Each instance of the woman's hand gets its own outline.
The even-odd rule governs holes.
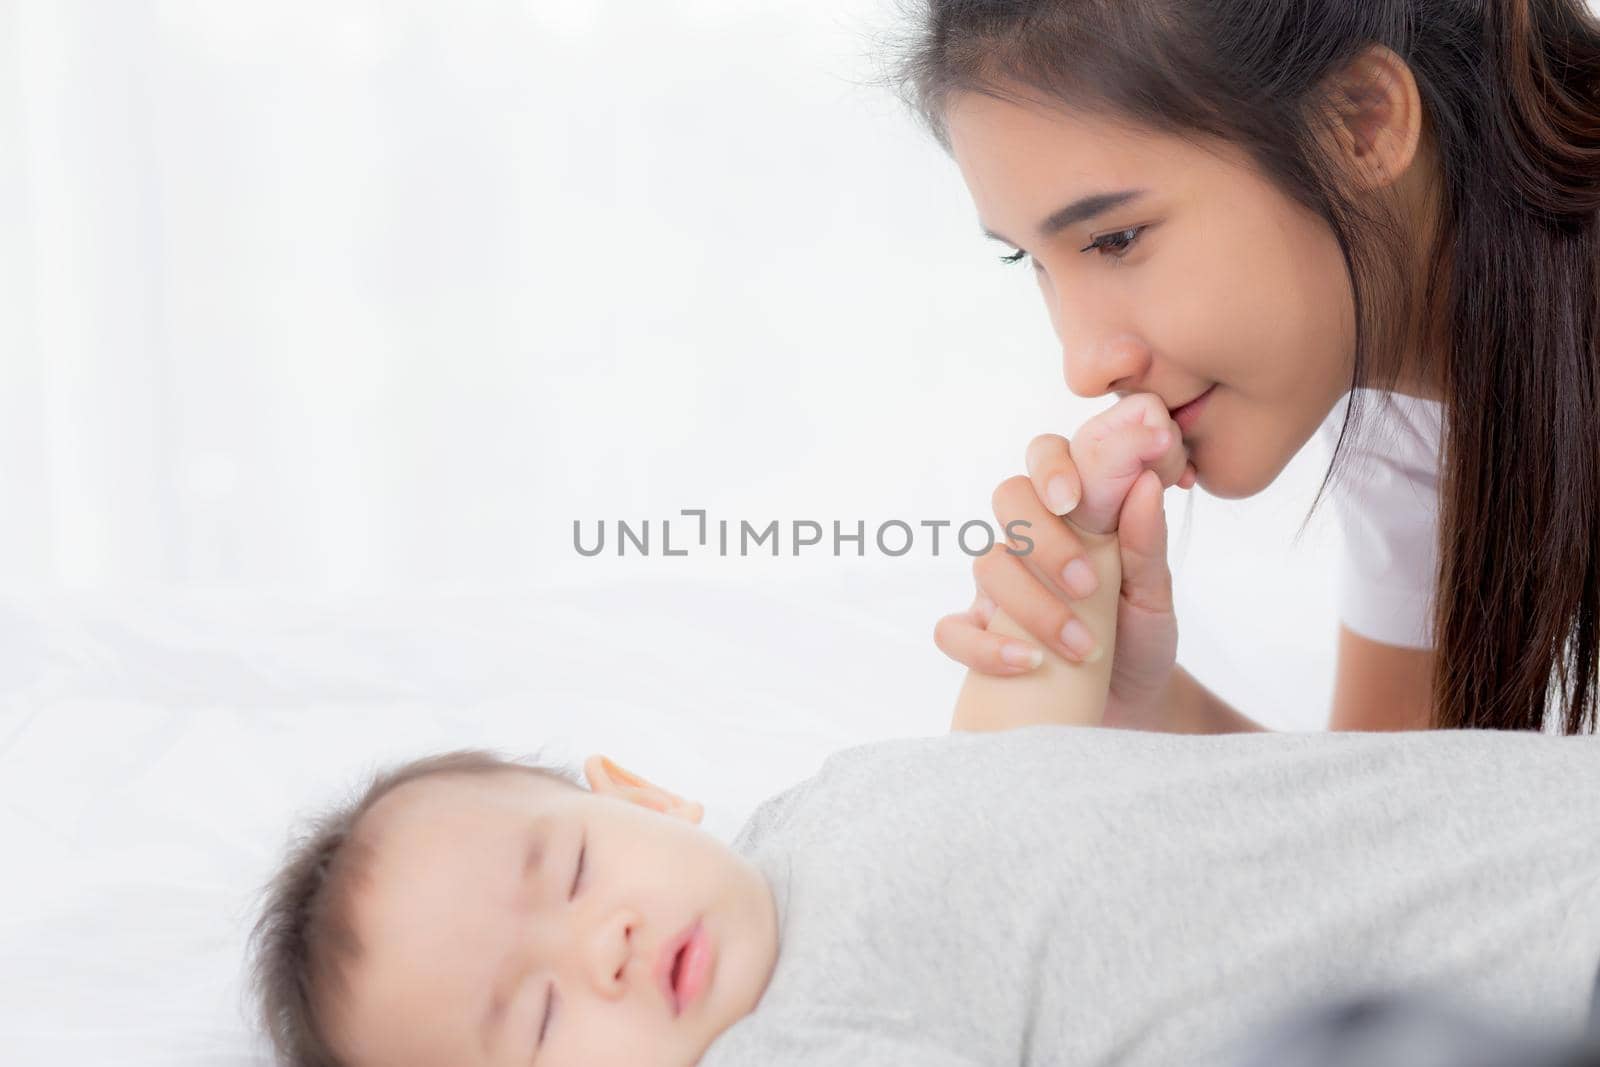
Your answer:
[[[1028,477],[1010,477],[997,488],[992,503],[1000,526],[1022,518],[1034,543],[1027,555],[1012,555],[1002,544],[974,561],[975,599],[969,610],[940,618],[934,640],[945,654],[982,674],[1013,675],[1031,671],[1036,651],[1017,639],[986,630],[997,604],[1029,634],[1068,660],[1081,661],[1084,657],[1070,646],[1071,601],[1090,594],[1092,588],[1074,587],[1068,565],[1083,555],[1083,545],[1058,515],[1067,515],[1084,530],[1118,531],[1122,575],[1110,687],[1104,726],[1161,730],[1161,699],[1175,666],[1177,630],[1167,552],[1163,491],[1168,484],[1190,489],[1196,480],[1176,426],[1158,396],[1133,393],[1085,423],[1072,442],[1054,433],[1036,436],[1027,449]]]

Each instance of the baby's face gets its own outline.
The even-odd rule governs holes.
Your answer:
[[[593,769],[590,763],[591,792],[521,771],[424,778],[397,788],[367,813],[374,853],[367,878],[353,890],[353,917],[362,952],[348,967],[349,994],[332,1021],[334,1044],[354,1067],[690,1067],[723,1030],[755,1009],[777,960],[777,916],[771,891],[759,870],[686,817],[660,812]],[[698,921],[711,951],[704,987],[678,1013],[659,979],[663,948]]]

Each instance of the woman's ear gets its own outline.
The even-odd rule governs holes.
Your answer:
[[[703,804],[688,801],[646,780],[623,769],[603,755],[593,754],[584,762],[584,769],[592,792],[616,797],[660,812],[664,814],[698,824],[704,816]]]
[[[1359,184],[1362,189],[1384,187],[1399,181],[1410,169],[1420,150],[1424,120],[1422,103],[1413,73],[1402,58],[1382,45],[1372,45],[1331,78],[1328,90],[1337,116],[1333,136],[1337,152],[1350,173],[1363,175]],[[1319,131],[1324,144],[1328,143],[1328,131]]]

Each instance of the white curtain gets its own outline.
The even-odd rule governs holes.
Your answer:
[[[905,505],[934,465],[909,442],[938,428],[961,346],[929,344],[959,315],[972,335],[990,337],[981,295],[951,311],[952,267],[979,248],[953,167],[877,91],[848,84],[867,72],[861,5],[390,3],[12,0],[2,9],[7,79],[0,83],[0,260],[4,292],[0,413],[0,580],[51,585],[291,585],[326,588],[584,578],[609,566],[572,552],[570,520],[676,514],[680,507],[720,507],[724,516],[849,519],[868,497]],[[1041,350],[1041,316],[1014,284],[1010,353]],[[1026,439],[997,431],[988,440],[1014,464]]]
[[[988,520],[992,487],[1022,468],[1025,443],[1042,430],[1069,433],[1108,401],[1081,401],[1063,386],[1059,350],[1031,277],[998,264],[955,166],[889,95],[873,86],[880,31],[895,25],[890,0],[613,0],[609,3],[137,0],[0,0],[0,431],[0,591],[231,588],[341,595],[406,587],[525,588],[688,578],[733,584],[875,574],[919,592],[904,624],[922,631],[971,599],[970,559],[949,546],[891,558],[871,549],[870,532],[885,521]],[[1308,448],[1266,495],[1228,502],[1168,491],[1186,664],[1225,682],[1242,708],[1293,696],[1329,667],[1333,531],[1290,544],[1327,457]],[[660,521],[703,508],[711,520],[866,525],[866,558],[817,549],[798,556],[659,555]],[[657,554],[584,558],[573,549],[572,523],[655,522]]]

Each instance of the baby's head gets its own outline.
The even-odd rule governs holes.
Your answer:
[[[294,1067],[690,1067],[725,1028],[755,1009],[778,959],[777,917],[771,889],[758,869],[698,826],[702,809],[593,755],[586,762],[587,789],[571,771],[513,762],[485,752],[464,751],[419,760],[377,777],[356,801],[320,817],[272,882],[251,944],[263,1022],[283,1060]],[[679,936],[698,923],[710,965],[700,990],[678,1011],[661,975]]]

